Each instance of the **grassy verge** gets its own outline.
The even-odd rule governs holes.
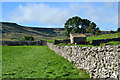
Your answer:
[[[87,47],[95,47],[104,46],[106,45],[102,45],[105,43],[103,43],[98,46],[89,45],[85,45],[77,44],[78,45],[72,44],[57,44],[55,45],[62,46],[74,46]],[[111,43],[109,45],[113,46],[116,45],[120,45],[120,41],[112,41],[107,43]]]
[[[74,46],[87,47],[97,47],[99,46],[88,45],[84,45],[76,44],[78,45],[72,44],[57,44],[55,45],[62,46]]]
[[[55,53],[46,46],[3,46],[2,49],[2,59],[3,65],[2,74],[3,78],[89,78],[89,74],[86,72],[82,70],[76,69],[73,64],[69,63],[67,60],[60,56]]]

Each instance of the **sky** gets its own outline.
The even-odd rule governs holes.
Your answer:
[[[3,2],[119,2],[119,0],[0,0]]]
[[[118,26],[118,2],[2,2],[2,21],[5,22],[11,22],[26,26],[37,27],[55,28],[63,28],[66,21],[67,20],[72,17],[77,16],[81,17],[83,19],[88,19],[93,22],[95,22],[100,29],[101,30],[107,31],[108,30],[117,30]]]

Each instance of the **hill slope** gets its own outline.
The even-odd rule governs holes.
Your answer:
[[[64,36],[64,28],[43,28],[29,27],[22,26],[15,23],[1,22],[0,23],[1,25],[2,23],[2,29],[0,29],[0,30],[2,33],[2,35],[3,39],[18,40],[22,37],[27,36],[34,36],[36,40],[37,39],[40,39],[53,38],[57,36],[61,37]]]

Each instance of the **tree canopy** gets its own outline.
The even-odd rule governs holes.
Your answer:
[[[120,32],[120,28],[118,28],[117,31]]]
[[[96,27],[97,25],[93,22],[89,21],[91,20],[85,19],[81,19],[80,17],[76,16],[75,17],[69,18],[64,25],[66,32],[65,33],[68,37],[70,33],[86,33],[99,34],[100,31],[98,27]]]

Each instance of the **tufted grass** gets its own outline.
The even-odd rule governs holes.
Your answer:
[[[67,61],[67,60],[60,56],[55,53],[46,46],[3,46],[2,49],[2,60],[3,64],[2,69],[2,74],[3,78],[90,78],[89,73],[85,72],[87,71],[76,69],[73,64]]]

